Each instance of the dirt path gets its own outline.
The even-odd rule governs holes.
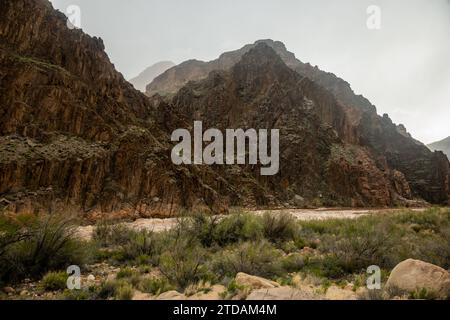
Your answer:
[[[401,211],[401,209],[336,209],[323,208],[319,209],[290,209],[270,210],[271,212],[284,213],[288,213],[302,221],[320,220],[333,219],[353,219],[382,212],[391,212],[393,213]],[[137,230],[151,230],[157,232],[165,231],[174,227],[177,222],[177,218],[158,219],[156,218],[144,218],[129,222],[122,223],[125,226]],[[79,227],[77,232],[80,238],[87,240],[91,239],[95,226],[90,225]],[[255,211],[250,211],[257,215],[261,215],[269,210],[257,210]],[[416,208],[411,210],[419,212],[427,209],[425,208]]]

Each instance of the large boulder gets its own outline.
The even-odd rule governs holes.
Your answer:
[[[260,277],[250,275],[241,272],[236,275],[235,280],[236,284],[254,289],[265,289],[279,287],[279,284],[273,281],[265,279]]]
[[[153,300],[155,298],[150,294],[141,292],[141,291],[136,290],[134,293],[132,300],[143,301],[149,300]]]
[[[186,296],[183,294],[173,290],[172,291],[168,291],[161,294],[157,297],[157,300],[186,300]]]
[[[260,289],[252,291],[248,296],[246,300],[317,300],[321,297],[310,292],[304,291],[287,286],[283,286],[279,287],[267,289]]]
[[[395,289],[407,293],[415,292],[425,289],[427,293],[443,299],[450,298],[450,273],[444,269],[438,266],[418,260],[408,259],[398,264],[392,271],[386,285],[387,289]]]

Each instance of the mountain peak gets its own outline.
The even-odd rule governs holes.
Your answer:
[[[243,55],[240,63],[252,62],[258,64],[271,63],[275,63],[279,64],[280,63],[284,64],[280,56],[276,53],[274,49],[265,42],[257,42],[256,45],[245,54]]]
[[[450,160],[450,136],[442,140],[432,143],[428,145],[428,148],[433,151],[443,151],[447,156]]]
[[[129,80],[130,83],[137,89],[145,93],[146,85],[149,84],[155,78],[167,70],[175,66],[175,64],[171,61],[162,61],[154,64],[147,68],[136,77]]]

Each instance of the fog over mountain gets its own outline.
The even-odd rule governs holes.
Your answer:
[[[131,82],[135,88],[143,92],[145,92],[147,85],[152,82],[154,78],[155,78],[167,70],[176,65],[170,61],[162,61],[152,65],[139,74],[138,76],[129,80],[130,84]]]
[[[389,113],[394,122],[403,124],[415,138],[427,143],[449,136],[448,124],[450,117],[450,65],[447,60],[450,55],[450,4],[449,0],[377,1],[356,0],[284,1],[265,0],[233,1],[178,1],[134,0],[130,2],[115,0],[52,0],[54,6],[64,12],[69,5],[80,5],[82,16],[81,21],[83,30],[92,35],[100,36],[105,42],[106,50],[118,69],[129,79],[137,75],[157,61],[169,60],[179,63],[188,59],[213,60],[223,52],[237,49],[258,39],[269,38],[282,41],[299,59],[334,73],[349,82],[357,93],[362,94],[376,105],[379,113]],[[378,5],[381,10],[381,30],[369,30],[366,24],[368,15],[366,11],[369,5]]]
[[[440,141],[438,141],[428,145],[429,149],[433,151],[443,151],[447,156],[450,160],[450,136]]]

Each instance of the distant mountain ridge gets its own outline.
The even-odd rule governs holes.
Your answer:
[[[322,121],[330,125],[338,132],[341,139],[348,143],[362,145],[369,149],[378,162],[381,169],[386,164],[390,167],[404,174],[412,190],[413,194],[432,202],[448,202],[449,178],[448,159],[441,153],[433,153],[422,143],[412,138],[403,125],[395,125],[386,113],[382,116],[377,114],[376,107],[366,98],[353,92],[349,83],[333,74],[321,70],[316,66],[299,61],[293,53],[288,51],[282,42],[269,39],[265,39],[246,45],[240,49],[224,53],[218,59],[207,62],[195,60],[188,60],[168,70],[156,78],[147,87],[146,95],[151,96],[157,94],[165,97],[170,101],[174,95],[178,95],[184,86],[193,81],[204,81],[212,71],[230,71],[249,51],[262,44],[272,48],[286,66],[295,71],[300,75],[310,80],[307,97],[316,102],[317,110]],[[337,103],[346,115],[335,113],[337,109],[330,107]],[[195,108],[191,107],[191,113],[196,112]]]
[[[440,141],[435,142],[428,145],[428,148],[433,151],[441,151],[445,153],[450,160],[450,136]]]
[[[138,90],[145,93],[146,86],[154,80],[158,76],[174,66],[175,66],[175,63],[168,61],[163,61],[156,63],[146,69],[137,76],[128,81]]]

